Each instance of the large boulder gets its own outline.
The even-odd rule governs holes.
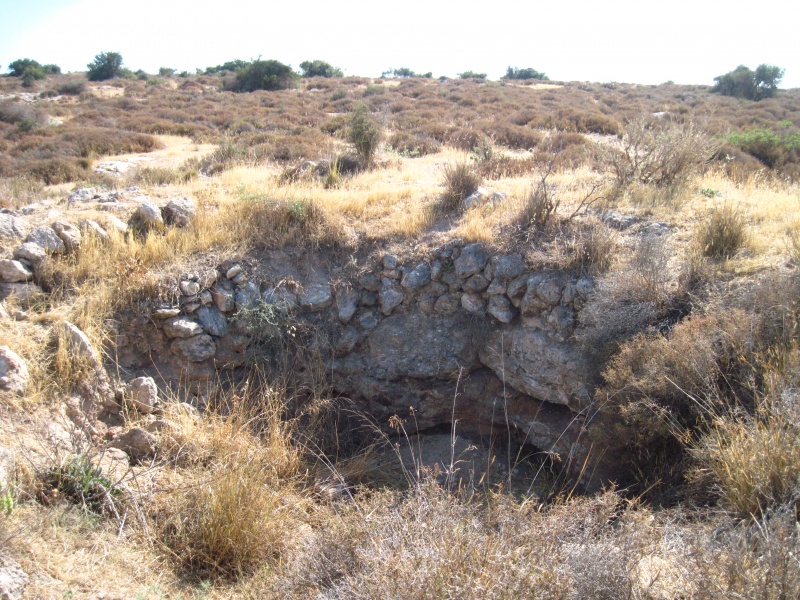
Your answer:
[[[49,254],[62,254],[66,251],[66,247],[64,243],[53,228],[48,226],[40,226],[32,230],[25,239],[26,243],[33,243],[41,247]]]
[[[76,252],[80,247],[82,239],[81,232],[78,227],[66,222],[58,221],[52,224],[52,228],[65,245],[68,252]]]
[[[141,413],[146,414],[152,413],[157,409],[158,403],[158,389],[154,379],[151,377],[138,377],[125,386],[123,396],[127,405]]]
[[[9,260],[5,259],[0,261],[0,279],[6,282],[13,283],[17,283],[29,281],[33,278],[33,273],[29,268],[19,261],[15,260]]]
[[[0,213],[0,240],[8,241],[12,241],[24,238],[28,233],[29,228],[26,221],[22,218],[10,214]]]
[[[0,390],[7,391],[16,394],[24,394],[27,390],[30,379],[28,368],[24,360],[7,346],[0,346]]]
[[[145,233],[149,231],[159,231],[163,230],[165,224],[160,209],[155,204],[148,202],[143,202],[137,209],[128,221],[128,227],[134,231],[140,233]]]

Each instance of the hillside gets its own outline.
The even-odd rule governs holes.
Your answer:
[[[796,597],[800,588],[797,513],[800,467],[798,317],[800,246],[800,89],[755,102],[715,94],[701,86],[387,78],[303,78],[294,90],[227,92],[224,74],[87,82],[82,74],[52,75],[24,88],[16,77],[0,77],[0,494],[0,588],[11,598],[76,598],[627,598]]]

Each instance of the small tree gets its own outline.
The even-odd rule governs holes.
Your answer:
[[[11,62],[8,67],[10,71],[10,76],[22,77],[24,74],[26,69],[32,68],[41,68],[41,64],[32,59],[23,58]]]
[[[334,67],[325,61],[317,60],[305,61],[299,64],[303,77],[343,77],[343,73],[341,69]]]
[[[773,97],[785,71],[776,66],[763,64],[758,66],[755,72],[743,65],[738,66],[735,70],[714,78],[715,82],[712,92],[719,93],[723,95],[754,100]]]
[[[458,74],[461,79],[477,79],[484,80],[488,77],[486,73],[479,73],[472,71],[466,71]]]
[[[289,66],[274,60],[262,60],[258,59],[237,70],[236,79],[230,88],[234,91],[247,92],[258,90],[280,90],[290,88],[294,86],[297,75]]]
[[[165,67],[160,67],[159,70],[159,76],[166,77],[170,77],[174,75],[177,69]]]
[[[516,69],[509,66],[503,79],[510,80],[530,80],[534,79],[539,80],[550,80],[544,73],[531,68]]]
[[[123,73],[122,65],[123,61],[122,54],[115,52],[102,52],[95,57],[94,61],[87,65],[88,70],[87,74],[89,81],[101,81],[110,79],[121,76]]]
[[[362,105],[356,108],[350,115],[348,126],[348,139],[354,146],[357,152],[367,166],[371,166],[375,154],[382,138],[382,130],[372,116],[367,107]]]

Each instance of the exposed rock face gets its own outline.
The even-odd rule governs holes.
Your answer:
[[[7,346],[0,346],[0,390],[4,390],[16,394],[24,394],[28,387],[30,378],[27,366],[24,360]]]

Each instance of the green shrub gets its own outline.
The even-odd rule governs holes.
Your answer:
[[[68,459],[62,465],[51,468],[46,477],[46,484],[58,492],[68,500],[86,510],[100,514],[107,510],[115,497],[120,496],[120,491],[108,477],[104,475],[101,468],[94,465],[88,456],[81,454]]]
[[[543,72],[539,72],[532,68],[524,68],[520,69],[509,66],[503,79],[512,80],[550,80]]]
[[[776,66],[762,64],[757,67],[755,72],[743,65],[738,66],[735,70],[714,78],[715,82],[712,92],[756,101],[773,97],[784,74],[784,70]]]
[[[462,79],[475,79],[484,80],[488,77],[486,73],[480,73],[476,72],[469,70],[471,71],[466,71],[458,74],[458,77]]]
[[[358,154],[367,166],[371,165],[383,135],[382,130],[367,108],[362,105],[355,109],[351,114],[349,118],[347,133],[349,142],[353,144]]]
[[[174,75],[176,71],[174,68],[160,67],[158,72],[159,76],[166,77],[170,77]]]
[[[728,143],[743,150],[771,168],[778,168],[789,163],[800,162],[800,131],[795,128],[791,122],[782,122],[778,124],[779,130],[756,128],[749,129],[739,133],[733,133],[728,136]]]
[[[236,76],[230,87],[231,91],[244,92],[250,92],[258,90],[265,90],[272,91],[293,88],[298,76],[289,66],[274,60],[262,60],[258,59],[237,69]]]
[[[324,77],[328,78],[335,77],[343,77],[343,72],[341,69],[334,67],[325,61],[318,60],[306,61],[299,64],[303,77]]]
[[[102,81],[122,76],[123,71],[122,67],[123,61],[122,55],[117,52],[102,52],[95,56],[94,60],[87,65],[87,76],[90,81]]]

